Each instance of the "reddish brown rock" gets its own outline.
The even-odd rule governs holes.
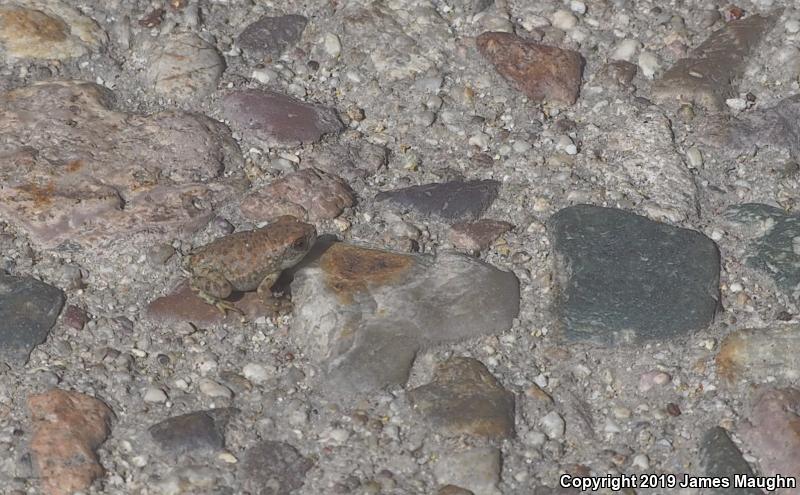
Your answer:
[[[300,219],[314,221],[337,218],[345,208],[352,206],[355,202],[354,194],[347,184],[341,178],[317,169],[304,169],[285,176],[258,190],[244,199],[240,206],[242,213],[253,221],[267,221],[285,215],[291,215]]]
[[[252,89],[231,92],[225,95],[222,101],[222,115],[235,128],[270,147],[275,146],[292,146],[319,141],[325,134],[337,133],[344,128],[334,109],[304,102],[278,92],[256,90]]]
[[[30,446],[35,466],[42,479],[42,491],[49,495],[66,495],[87,489],[95,479],[103,475],[104,471],[97,459],[95,449],[104,442],[110,432],[110,424],[113,414],[106,404],[97,399],[80,393],[57,389],[53,389],[45,393],[29,396],[28,405],[31,415],[34,433]]]
[[[751,409],[748,423],[740,430],[740,435],[748,449],[759,459],[760,475],[765,476],[774,476],[778,474],[788,477],[800,477],[800,414],[800,390],[792,388],[766,389],[756,399]],[[797,494],[796,490],[779,490],[770,493],[781,495]]]
[[[78,330],[82,330],[88,320],[88,314],[82,309],[73,305],[66,306],[66,308],[62,316],[64,323],[71,328]]]
[[[208,223],[215,207],[246,187],[247,183],[237,171],[242,163],[238,148],[224,125],[199,115],[168,111],[150,115],[130,114],[112,110],[113,92],[95,84],[71,81],[41,83],[0,94],[0,184],[0,216],[24,229],[38,245],[48,248],[67,242],[90,248],[103,248],[115,240],[130,243],[134,234],[140,234],[149,240],[187,236]]]
[[[507,222],[488,219],[483,219],[476,222],[460,222],[452,225],[449,234],[449,238],[451,242],[456,248],[472,252],[479,252],[487,249],[499,236],[513,228],[513,225]]]
[[[184,281],[167,295],[153,300],[147,306],[146,315],[152,321],[160,323],[188,322],[200,326],[205,326],[222,323],[234,324],[240,322],[241,316],[233,312],[227,312],[225,316],[215,307],[206,303],[191,290],[188,283]],[[246,319],[251,321],[263,316],[270,316],[276,313],[289,309],[288,303],[284,300],[275,300],[273,305],[265,303],[256,292],[245,292],[232,297],[229,301],[237,308],[243,312]]]
[[[577,100],[580,88],[584,61],[578,52],[532,42],[512,34],[499,32],[488,32],[480,35],[476,41],[479,52],[493,64],[498,73],[535,102],[548,101],[571,105]]]

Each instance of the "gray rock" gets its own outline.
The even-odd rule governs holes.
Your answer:
[[[458,180],[444,183],[434,183],[381,192],[375,196],[375,200],[381,202],[385,201],[403,210],[411,210],[423,216],[434,216],[450,221],[470,219],[475,221],[489,208],[499,194],[500,182],[493,180],[484,180],[462,181]]]
[[[254,495],[281,495],[288,494],[301,487],[304,483],[306,473],[313,465],[312,461],[304,457],[293,447],[286,443],[271,441],[262,441],[248,449],[240,469],[240,474],[244,481],[244,488]]]
[[[753,472],[749,465],[744,459],[742,454],[724,429],[720,427],[714,427],[707,431],[701,440],[700,453],[701,464],[704,476],[727,478],[732,480],[735,474],[753,476]],[[734,494],[743,495],[761,495],[762,491],[755,488],[728,488],[709,489],[704,493],[722,495]]]
[[[547,223],[553,249],[553,264],[556,292],[555,311],[569,338],[594,340],[608,343],[680,337],[708,326],[713,319],[719,304],[719,281],[720,259],[716,244],[701,233],[664,224],[622,210],[584,205],[579,205],[559,210]]]
[[[758,148],[771,147],[789,151],[796,159],[800,158],[800,95],[794,95],[782,100],[774,106],[753,111],[737,119],[716,119],[706,126],[701,136],[701,141],[714,148],[725,157],[735,157],[739,155],[753,155]]]
[[[752,236],[748,250],[749,254],[746,263],[750,266],[769,275],[774,281],[778,288],[795,298],[800,297],[800,215],[792,215],[779,208],[765,204],[749,203],[730,207],[724,212],[724,218],[733,224],[739,226]]]
[[[777,16],[767,16],[753,15],[744,19],[731,21],[723,28],[714,32],[686,58],[680,60],[653,84],[652,95],[658,101],[664,102],[671,101],[692,102],[711,110],[722,110],[725,106],[725,100],[735,95],[737,81],[743,74],[752,52],[775,23]]]
[[[44,342],[60,313],[65,301],[65,296],[61,290],[30,277],[16,277],[0,272],[0,333],[0,361],[4,361],[11,365],[21,366],[27,363],[30,354],[34,347]]]
[[[337,133],[344,128],[334,109],[303,102],[283,94],[270,91],[252,90],[242,90],[229,93],[224,96],[222,114],[224,118],[230,121],[232,126],[260,141],[267,147],[278,146],[293,146],[305,143],[313,143],[319,141],[325,134]]]
[[[457,452],[450,452],[442,453],[439,460],[434,467],[434,476],[440,485],[452,484],[469,490],[476,495],[501,495],[498,486],[500,480],[501,462],[501,454],[498,449],[491,447],[475,447],[468,450]]]
[[[481,362],[475,359],[458,357],[449,359],[438,366],[431,383],[409,391],[408,396],[415,409],[427,419],[437,429],[437,433],[445,432],[454,435],[467,434],[472,436],[496,439],[511,438],[514,434],[515,410],[514,395],[506,390],[502,386]]]
[[[215,90],[220,77],[225,68],[225,62],[214,46],[208,43],[194,33],[186,32],[172,35],[164,41],[162,46],[155,50],[150,60],[146,75],[148,82],[158,94],[181,101],[205,97]]]
[[[285,15],[275,17],[265,16],[247,26],[237,38],[237,43],[247,56],[257,59],[262,59],[267,57],[276,58],[280,57],[286,49],[296,44],[301,38],[308,21],[303,15]]]
[[[173,455],[178,456],[212,453],[221,450],[224,446],[224,430],[231,417],[239,412],[236,408],[218,408],[194,412],[169,418],[150,427],[149,431],[151,436],[161,449]]]
[[[506,331],[519,312],[519,285],[515,276],[473,258],[453,253],[441,253],[436,257],[407,255],[337,243],[329,247],[313,262],[298,271],[292,284],[295,317],[292,333],[306,354],[323,368],[324,392],[334,397],[371,392],[389,386],[405,384],[416,352],[422,347]]]

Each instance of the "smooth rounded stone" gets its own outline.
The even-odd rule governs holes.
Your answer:
[[[157,94],[177,100],[184,101],[205,97],[215,90],[220,77],[225,68],[225,62],[214,46],[208,43],[194,33],[188,32],[170,34],[160,47],[156,49],[150,58],[146,74],[147,81]]]
[[[459,452],[443,452],[434,467],[434,475],[437,482],[441,485],[454,485],[470,491],[477,495],[501,495],[501,491],[497,488],[500,481],[501,465],[501,454],[498,449],[491,447],[475,447],[468,450]]]
[[[624,343],[652,339],[666,340],[686,336],[693,331],[706,328],[712,321],[719,307],[719,283],[720,255],[715,243],[699,232],[675,227],[622,210],[585,205],[578,205],[560,210],[548,220],[548,230],[553,248],[553,275],[556,291],[555,312],[568,338],[585,339],[606,343]]]
[[[262,365],[255,363],[247,363],[243,368],[242,372],[244,377],[248,380],[254,383],[259,384],[266,382],[269,377],[270,377],[270,373],[266,367]]]
[[[68,495],[78,491],[87,490],[95,479],[104,475],[104,469],[100,464],[95,451],[106,439],[110,433],[110,425],[114,415],[110,408],[100,400],[84,394],[58,389],[52,389],[44,393],[28,396],[27,403],[30,411],[33,434],[30,445],[34,465],[41,479],[42,491],[48,495]]]
[[[288,49],[299,42],[307,24],[307,18],[301,15],[292,14],[274,17],[265,16],[248,25],[237,38],[237,44],[243,51],[245,55],[253,59],[278,58]]]
[[[338,176],[348,181],[358,178],[366,178],[376,173],[387,165],[388,159],[388,151],[386,147],[361,140],[352,144],[335,144],[320,150],[305,159],[304,163],[310,166]]]
[[[0,145],[0,183],[0,215],[24,229],[39,247],[52,248],[66,242],[92,249],[105,247],[114,240],[130,243],[133,233],[155,242],[186,237],[208,223],[215,207],[248,185],[238,172],[242,161],[238,148],[224,125],[200,115],[171,111],[147,115],[119,112],[112,109],[113,93],[92,83],[62,81],[41,83],[16,89],[0,95],[0,135],[5,136]]]
[[[614,61],[604,65],[596,76],[596,80],[603,86],[607,88],[630,88],[633,80],[637,72],[637,65],[624,61]]]
[[[25,59],[63,60],[82,56],[98,50],[107,42],[108,38],[104,30],[93,20],[61,0],[26,0],[22,2],[5,2],[0,7],[0,44],[5,60],[10,61]]]
[[[458,249],[464,250],[472,253],[484,251],[496,240],[503,234],[513,228],[512,224],[507,222],[487,219],[482,219],[475,222],[459,222],[452,225],[448,234],[450,242]]]
[[[439,434],[445,432],[455,436],[463,434],[494,439],[510,438],[514,436],[515,412],[515,402],[514,395],[506,390],[480,361],[470,358],[450,358],[439,365],[434,373],[432,382],[409,391],[407,396],[417,412],[423,416],[434,427]]]
[[[566,429],[566,423],[563,417],[555,411],[552,411],[541,418],[539,422],[547,437],[554,440],[558,440],[564,437]]]
[[[464,181],[459,180],[445,183],[434,183],[381,192],[374,197],[377,202],[386,202],[403,211],[413,211],[423,216],[428,217],[434,216],[447,221],[464,220],[476,220],[490,207],[499,193],[500,183],[494,180],[480,180]]]
[[[230,122],[232,126],[258,141],[267,147],[293,146],[317,142],[326,134],[337,133],[344,128],[334,109],[303,102],[289,96],[275,92],[250,89],[230,92],[222,98],[222,117]]]
[[[701,467],[704,476],[723,478],[733,480],[735,475],[742,475],[753,476],[754,474],[750,466],[744,459],[741,453],[724,428],[718,427],[713,427],[704,434],[700,442],[699,454]],[[720,495],[733,493],[743,495],[758,495],[764,492],[754,488],[733,489],[729,488],[709,488],[706,493]]]
[[[568,31],[572,29],[577,25],[578,20],[569,10],[560,9],[555,12],[552,17],[551,22],[554,27],[563,31]]]
[[[714,32],[687,57],[678,61],[669,69],[652,85],[652,97],[660,102],[685,102],[694,103],[712,111],[722,111],[725,107],[725,100],[735,95],[737,88],[734,83],[741,79],[751,55],[767,33],[774,25],[778,16],[751,15],[746,18],[729,22],[722,28]]]
[[[648,79],[652,79],[661,66],[656,55],[648,51],[642,51],[638,58],[638,65],[643,75]]]
[[[615,61],[620,61],[631,62],[633,59],[636,53],[642,46],[641,42],[635,39],[624,39],[616,47],[609,58]]]
[[[316,251],[308,257],[314,261],[296,272],[291,286],[294,304],[294,318],[291,332],[308,357],[326,370],[318,376],[326,382],[322,390],[336,398],[372,392],[388,386],[405,384],[415,355],[421,347],[507,331],[519,311],[519,283],[512,273],[501,271],[477,259],[450,252],[440,252],[437,257],[408,255],[339,243],[326,247],[318,241]]]
[[[577,100],[581,84],[584,61],[578,52],[545,45],[529,41],[509,33],[488,32],[480,35],[476,40],[478,50],[495,68],[500,75],[535,102],[545,101],[567,105],[572,105]]]
[[[30,277],[22,277],[10,276],[0,271],[0,330],[0,360],[14,367],[25,366],[34,347],[44,342],[59,316],[65,301],[65,295],[61,290]]]
[[[800,130],[800,95],[793,95],[780,101],[774,106],[756,109],[734,119],[723,118],[711,120],[703,129],[699,136],[701,142],[713,148],[714,152],[728,158],[735,158],[741,155],[752,156],[761,148],[774,148],[788,151],[796,158],[800,158],[800,141],[796,138]]]
[[[244,216],[253,221],[260,222],[271,220],[284,215],[290,215],[300,219],[314,222],[338,217],[344,209],[355,205],[354,193],[343,179],[318,169],[308,168],[284,176],[261,188],[256,190],[242,201],[240,208]]]
[[[233,392],[227,387],[208,378],[204,378],[200,380],[198,387],[201,393],[210,397],[226,399],[230,400],[233,396]]]
[[[668,373],[661,371],[654,371],[656,370],[643,373],[640,377],[638,386],[638,390],[643,393],[645,393],[656,387],[660,387],[671,382],[672,378]]]
[[[146,402],[153,403],[162,403],[167,402],[168,398],[165,392],[159,388],[155,387],[147,387],[144,392],[142,399]]]
[[[717,372],[719,376],[732,383],[743,381],[749,384],[764,383],[775,378],[785,380],[790,383],[796,382],[800,376],[800,325],[777,325],[767,328],[738,330],[726,336],[720,345],[716,360]]]
[[[217,408],[208,410],[198,411],[169,418],[150,427],[148,431],[156,444],[164,451],[172,455],[177,456],[216,453],[224,448],[224,432],[228,422],[240,410],[233,408]]]
[[[209,304],[199,297],[190,287],[188,281],[182,281],[167,295],[155,299],[148,304],[145,313],[146,317],[151,321],[164,324],[172,324],[188,322],[198,326],[211,326],[217,324],[239,324],[242,316],[230,311],[224,315],[214,306]],[[267,317],[279,312],[284,311],[289,308],[280,299],[277,306],[265,304],[264,300],[254,291],[235,295],[228,299],[237,309],[241,310],[248,321],[254,321],[261,317]]]
[[[62,320],[65,325],[76,330],[82,330],[89,320],[89,317],[85,310],[75,305],[68,305],[62,315]]]
[[[306,474],[313,466],[313,462],[303,456],[292,446],[286,443],[274,441],[263,441],[254,445],[247,450],[243,461],[240,466],[239,475],[243,480],[244,488],[254,495],[277,495],[288,494],[302,487],[304,483]]]
[[[746,265],[767,274],[775,283],[778,289],[793,297],[800,297],[800,226],[800,214],[790,214],[779,208],[765,204],[749,203],[729,207],[723,214],[724,219],[747,234],[752,231],[753,235],[745,235],[749,238]]]
[[[787,476],[800,477],[800,429],[798,425],[800,421],[800,391],[793,388],[764,388],[756,397],[749,412],[748,419],[737,432],[746,447],[758,460],[758,471],[761,476]],[[794,490],[779,490],[774,493],[792,494]]]

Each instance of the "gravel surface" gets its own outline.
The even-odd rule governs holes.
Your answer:
[[[800,8],[788,0],[654,2],[641,0],[0,0],[0,453],[0,494],[421,494],[460,495],[610,493],[624,481],[628,494],[800,493],[800,351]],[[222,237],[256,229],[259,235],[232,235],[198,268],[188,255]],[[302,240],[279,228],[284,214],[304,222]],[[218,286],[261,288],[216,300]]]

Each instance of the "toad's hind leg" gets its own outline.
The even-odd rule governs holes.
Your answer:
[[[281,301],[274,296],[271,289],[278,279],[281,273],[274,273],[276,274],[271,274],[265,277],[259,285],[257,289],[257,293],[262,303],[274,311],[278,311],[282,306]]]
[[[211,270],[198,270],[194,277],[190,280],[190,288],[202,299],[207,303],[214,306],[225,316],[227,316],[227,311],[232,311],[241,315],[245,314],[240,309],[235,307],[232,303],[224,300],[229,297],[233,290],[232,285],[221,275]]]

